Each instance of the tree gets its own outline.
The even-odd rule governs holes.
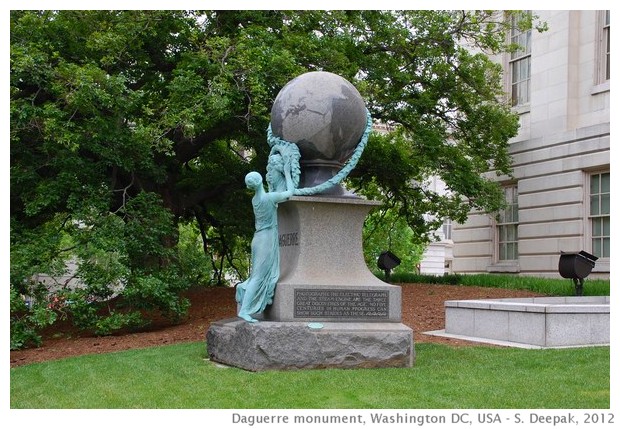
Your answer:
[[[398,131],[385,138],[373,136],[349,184],[362,194],[379,199],[406,221],[420,241],[437,226],[424,220],[425,213],[462,220],[473,206],[493,212],[502,204],[498,185],[481,175],[491,169],[505,175],[511,170],[506,141],[517,132],[517,119],[504,103],[499,68],[483,53],[504,51],[506,24],[500,13],[470,11],[11,11],[11,288],[26,295],[32,273],[60,271],[69,254],[80,261],[79,275],[88,285],[87,292],[71,301],[85,302],[87,311],[112,296],[111,284],[122,284],[125,308],[115,314],[117,320],[110,329],[132,320],[137,310],[148,309],[179,316],[187,306],[178,295],[187,286],[186,265],[179,260],[178,223],[197,221],[206,251],[231,265],[252,234],[252,214],[242,177],[250,170],[264,170],[268,149],[265,140],[271,105],[279,90],[293,77],[310,70],[326,70],[342,75],[359,87],[375,120],[397,124]],[[436,196],[420,186],[429,175],[440,175],[453,193]],[[529,16],[523,15],[523,25],[531,25]]]

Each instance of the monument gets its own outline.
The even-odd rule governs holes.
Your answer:
[[[366,214],[379,203],[361,198],[347,191],[340,183],[353,169],[362,154],[372,126],[372,121],[361,96],[353,85],[338,75],[326,72],[310,72],[293,79],[279,92],[272,109],[268,140],[271,147],[266,177],[268,191],[264,190],[261,175],[256,172],[247,173],[246,184],[256,192],[252,200],[255,216],[256,231],[252,244],[252,264],[250,278],[237,286],[238,318],[213,322],[207,332],[207,350],[211,360],[253,371],[275,369],[383,367],[408,367],[413,365],[415,355],[412,329],[401,323],[401,287],[382,282],[370,272],[365,263],[362,250],[362,229]]]

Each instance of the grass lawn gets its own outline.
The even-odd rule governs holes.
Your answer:
[[[606,347],[536,350],[497,348],[484,346],[459,348],[435,344],[416,344],[416,366],[406,369],[311,370],[253,373],[238,369],[219,366],[207,360],[204,342],[199,342],[98,355],[84,356],[14,368],[10,372],[10,408],[185,408],[236,409],[253,408],[318,409],[323,408],[340,409],[387,408],[410,409],[587,409],[606,409],[610,407],[610,348]]]

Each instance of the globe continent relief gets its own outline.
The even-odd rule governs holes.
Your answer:
[[[296,143],[300,150],[302,162],[323,161],[345,163],[354,151],[366,127],[366,109],[363,99],[355,87],[345,79],[335,74],[327,72],[308,72],[297,77],[284,86],[276,98],[271,111],[271,125],[273,134],[291,143]]]

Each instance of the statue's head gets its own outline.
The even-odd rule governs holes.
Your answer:
[[[262,186],[262,177],[258,172],[252,171],[245,176],[245,181],[247,188],[255,190],[259,188],[259,186]]]
[[[270,191],[277,191],[284,190],[286,186],[284,176],[284,161],[282,155],[279,153],[270,154],[267,169],[266,178]]]

